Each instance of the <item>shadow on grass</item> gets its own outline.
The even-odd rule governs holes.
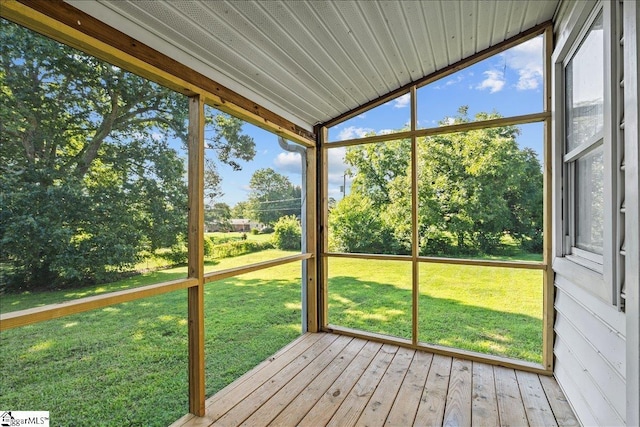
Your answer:
[[[95,425],[107,421],[114,425],[166,426],[188,412],[188,385],[187,381],[188,345],[187,291],[182,290],[150,298],[120,304],[92,311],[2,332],[3,349],[0,360],[4,375],[0,396],[3,405],[14,408],[39,408],[66,414],[60,425]],[[206,394],[211,395],[300,335],[300,279],[257,279],[238,277],[208,284],[205,288],[205,352]]]
[[[478,301],[477,305],[464,304],[453,299],[437,298],[421,293],[418,300],[419,308],[418,324],[419,334],[419,341],[456,348],[541,363],[542,341],[542,323],[540,319],[528,315],[496,310],[481,306],[483,301]],[[363,281],[347,276],[337,276],[329,279],[329,324],[411,339],[412,291],[389,284],[373,281]]]

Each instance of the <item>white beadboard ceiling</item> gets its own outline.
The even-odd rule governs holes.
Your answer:
[[[325,122],[420,78],[461,60],[541,23],[552,19],[559,0],[487,0],[373,1],[267,0],[263,1],[233,0],[67,0],[70,4],[163,53],[175,59],[304,128],[311,129],[314,124]]]

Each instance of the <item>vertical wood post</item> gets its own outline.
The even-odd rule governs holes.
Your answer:
[[[318,317],[319,309],[318,286],[318,273],[317,269],[318,261],[317,228],[318,228],[317,186],[318,178],[317,158],[318,147],[314,148],[307,148],[306,153],[306,189],[306,195],[305,199],[306,207],[306,230],[302,231],[306,233],[306,246],[303,251],[313,253],[313,257],[302,262],[307,264],[306,273],[306,277],[304,277],[307,297],[305,302],[307,314],[306,321],[306,332],[318,332],[319,328],[319,321]]]
[[[325,126],[317,128],[318,140],[316,150],[318,189],[317,219],[319,223],[317,225],[317,243],[318,247],[317,256],[320,258],[317,260],[318,312],[318,323],[320,329],[325,329],[328,324],[328,259],[326,255],[328,248],[328,155],[325,145],[328,135],[328,130]]]
[[[204,416],[205,410],[204,357],[204,252],[203,247],[204,233],[204,103],[201,96],[192,96],[189,101],[188,152],[188,277],[198,279],[198,285],[188,289],[188,369],[189,391],[189,411],[198,416]]]
[[[553,372],[553,351],[555,314],[554,303],[554,274],[551,266],[552,258],[552,174],[553,155],[552,150],[552,135],[553,129],[551,116],[544,121],[543,168],[543,263],[545,267],[543,274],[543,326],[542,361],[544,368],[550,372]],[[544,72],[544,94],[543,107],[545,112],[551,112],[552,102],[552,84],[551,80],[552,74],[553,28],[550,24],[544,32],[544,50],[543,54]]]
[[[411,193],[412,197],[411,201],[412,241],[412,334],[412,341],[413,345],[417,345],[419,338],[418,320],[419,314],[419,265],[418,261],[419,249],[419,217],[418,194],[418,163],[417,158],[418,154],[417,139],[414,132],[411,137]],[[415,132],[417,128],[417,89],[415,85],[410,89],[411,103],[411,131]]]

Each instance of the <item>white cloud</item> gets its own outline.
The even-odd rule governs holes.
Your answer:
[[[366,117],[366,113],[363,113],[357,116],[355,116],[359,119],[365,119]]]
[[[328,185],[330,194],[335,194],[339,193],[339,189],[345,181],[348,188],[349,188],[353,178],[346,176],[345,178],[345,171],[350,167],[344,162],[344,158],[346,151],[346,147],[339,147],[337,148],[332,148],[327,151],[328,157]]]
[[[408,107],[411,99],[410,97],[410,93],[401,96],[393,101],[394,102],[393,107],[396,108],[403,108]]]
[[[503,53],[507,66],[517,72],[519,77],[516,87],[519,90],[529,90],[536,89],[542,84],[543,76],[542,51],[542,37],[536,37],[536,38],[515,47]]]
[[[490,93],[498,92],[504,88],[505,82],[504,74],[502,71],[494,70],[488,70],[483,73],[486,77],[476,88],[482,90],[489,89]]]
[[[283,172],[283,171],[296,174],[301,174],[301,159],[299,153],[291,152],[281,152],[274,160],[274,165],[278,168],[279,172]]]
[[[338,135],[338,139],[339,141],[357,138],[362,138],[368,133],[374,132],[374,129],[350,126],[341,130]]]

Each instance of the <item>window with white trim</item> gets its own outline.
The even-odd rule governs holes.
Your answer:
[[[575,52],[565,64],[565,130],[566,134],[564,160],[568,186],[567,215],[565,252],[577,262],[602,273],[603,255],[604,217],[604,155],[604,35],[602,11],[600,12],[592,24]]]
[[[624,162],[619,142],[624,120],[621,103],[623,82],[620,62],[622,37],[616,29],[620,22],[620,6],[615,2],[605,2],[596,7],[583,27],[582,32],[562,61],[564,95],[563,104],[564,113],[563,164],[563,255],[581,268],[585,268],[600,275],[599,285],[591,283],[584,286],[604,286],[593,290],[595,294],[622,308],[621,295],[622,272],[619,261],[624,239],[622,214],[624,210],[623,199],[619,194],[625,183],[619,175]]]

